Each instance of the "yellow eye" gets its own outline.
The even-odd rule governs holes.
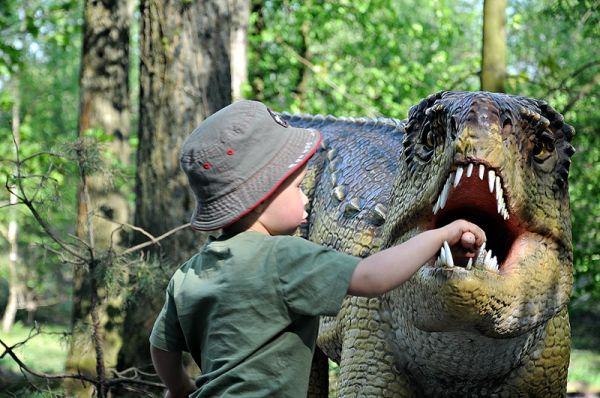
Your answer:
[[[544,137],[535,143],[532,153],[536,161],[540,163],[544,161],[550,157],[555,148],[554,143],[550,137]]]
[[[534,157],[539,158],[537,159],[542,158],[545,156],[546,152],[543,145],[536,145],[534,148],[533,153]]]

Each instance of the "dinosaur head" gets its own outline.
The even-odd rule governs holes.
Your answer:
[[[488,242],[475,259],[455,257],[442,249],[439,257],[433,258],[408,282],[394,294],[401,294],[417,328],[430,332],[465,330],[480,333],[489,337],[509,337],[519,335],[548,320],[567,304],[572,286],[572,250],[567,176],[573,149],[570,141],[575,131],[545,102],[521,97],[481,92],[440,92],[429,97],[411,109],[405,126],[404,149],[399,161],[399,177],[394,186],[393,197],[384,234],[385,247],[396,244],[421,231],[442,226],[460,217],[474,222],[485,230]]]

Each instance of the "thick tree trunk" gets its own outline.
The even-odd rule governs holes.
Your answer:
[[[113,159],[102,159],[107,163],[116,159],[122,165],[128,165],[130,153],[128,140],[130,127],[130,110],[128,75],[129,69],[129,37],[131,14],[130,1],[106,0],[85,0],[84,29],[80,82],[80,108],[79,133],[82,138],[94,130],[108,138],[105,148]],[[102,297],[106,293],[97,287],[96,275],[91,264],[89,271],[78,267],[74,271],[73,310],[72,316],[73,336],[67,362],[67,370],[91,374],[101,371],[107,366],[114,366],[120,342],[118,328],[106,314],[110,307],[119,307],[121,303],[118,297]],[[126,195],[112,184],[110,174],[93,173],[83,170],[78,205],[78,236],[89,244],[93,252],[120,246],[119,235],[113,233],[120,223],[128,222],[129,212]],[[82,323],[93,328],[93,340],[104,349],[96,351],[96,358],[90,358],[91,348],[80,342],[90,342],[89,332],[84,332],[87,328],[79,328]],[[89,395],[81,390],[81,383],[66,383],[67,391],[74,396]],[[106,392],[98,391],[100,397]]]
[[[507,51],[505,26],[506,20],[506,0],[484,0],[483,28],[482,65],[480,79],[481,85],[481,89],[485,91],[500,92],[505,92],[506,66],[506,57]]]
[[[242,90],[248,79],[248,64],[247,59],[248,37],[248,29],[250,10],[250,0],[229,0],[231,12],[231,33],[230,52],[232,95],[233,100],[241,99],[243,95]]]
[[[139,142],[137,166],[135,225],[154,236],[158,236],[189,221],[195,202],[187,186],[187,181],[179,166],[179,152],[182,142],[203,119],[231,102],[231,85],[229,47],[230,39],[230,16],[227,2],[219,0],[192,2],[181,0],[141,0],[140,47],[141,62],[140,71],[140,109]],[[123,334],[124,344],[119,355],[119,368],[148,365],[150,361],[148,335],[164,299],[164,286],[160,286],[160,291],[129,303]],[[172,269],[196,250],[204,237],[187,229],[153,247],[167,269]],[[138,241],[148,240],[146,236],[139,235]]]

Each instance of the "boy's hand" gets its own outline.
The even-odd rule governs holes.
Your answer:
[[[469,257],[475,256],[480,247],[486,240],[485,232],[478,226],[470,222],[463,220],[457,220],[442,228],[446,235],[446,240],[450,246],[456,246],[451,249],[457,254]]]

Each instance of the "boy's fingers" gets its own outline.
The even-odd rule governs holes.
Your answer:
[[[461,244],[464,248],[468,248],[468,249],[472,248],[475,244],[476,240],[475,235],[471,232],[466,232],[462,234],[461,239]]]

